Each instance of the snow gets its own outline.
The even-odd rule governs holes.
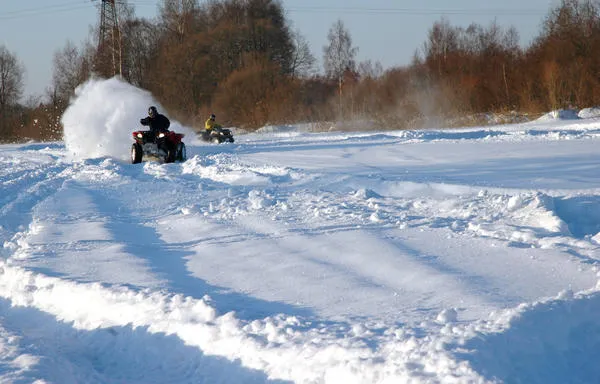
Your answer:
[[[578,118],[544,118],[529,123],[449,130],[311,133],[306,127],[268,127],[254,134],[237,134],[235,144],[214,145],[195,140],[191,130],[172,120],[174,130],[186,133],[188,162],[128,164],[131,135],[150,104],[169,115],[149,94],[116,80],[95,79],[81,86],[64,117],[64,142],[0,145],[0,362],[1,382],[74,383],[218,383],[531,383],[600,382],[600,270],[600,163],[599,158],[600,126],[595,109],[580,111]]]

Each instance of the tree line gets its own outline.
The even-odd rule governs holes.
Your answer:
[[[335,122],[341,128],[357,125],[363,129],[370,124],[391,129],[430,127],[441,121],[446,127],[451,119],[493,112],[533,114],[561,108],[592,106],[600,103],[600,6],[600,2],[589,0],[564,0],[544,17],[539,34],[527,48],[520,47],[518,33],[514,27],[505,28],[493,22],[486,26],[475,24],[465,27],[454,26],[444,17],[433,24],[422,47],[416,50],[411,65],[386,69],[372,61],[356,62],[358,47],[353,46],[351,34],[340,19],[331,26],[323,52],[324,72],[317,71],[315,57],[301,32],[292,30],[279,0],[210,0],[200,4],[198,0],[161,0],[156,19],[138,18],[126,1],[118,3],[124,80],[152,93],[174,119],[200,130],[208,113],[216,113],[223,124],[252,130],[265,125],[307,122]],[[0,134],[4,142],[24,139],[57,140],[62,137],[60,118],[77,86],[93,76],[112,77],[113,67],[92,42],[76,45],[67,41],[54,55],[52,82],[45,94],[22,102],[24,69],[16,55],[0,44]]]

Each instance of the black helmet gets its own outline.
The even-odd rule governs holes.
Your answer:
[[[215,120],[216,118],[215,114],[211,114],[210,117],[211,120]]]
[[[149,107],[148,111],[148,115],[151,117],[153,117],[158,113],[156,107],[154,106],[150,106],[152,107]]]

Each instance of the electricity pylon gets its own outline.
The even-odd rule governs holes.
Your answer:
[[[108,66],[112,65],[112,76],[119,75],[123,76],[121,37],[116,7],[115,0],[101,0],[100,13],[100,21],[98,47],[97,46],[99,60],[101,69],[108,72],[107,75],[111,74]]]

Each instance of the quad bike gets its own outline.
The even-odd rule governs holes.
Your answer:
[[[157,158],[166,163],[171,163],[177,161],[186,161],[186,149],[185,145],[182,141],[184,134],[176,133],[172,131],[165,131],[155,134],[150,131],[136,131],[132,133],[135,142],[132,144],[131,153],[131,159],[133,164],[140,163],[142,159],[148,157]]]
[[[216,126],[210,131],[204,131],[200,134],[203,141],[219,144],[224,142],[228,142],[233,143],[234,139],[232,133],[230,129],[223,128],[220,126]]]

